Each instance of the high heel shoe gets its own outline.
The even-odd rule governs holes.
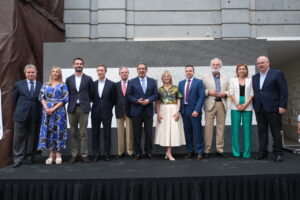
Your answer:
[[[62,158],[60,157],[61,158],[56,158],[55,163],[57,164],[61,164],[62,162]]]
[[[171,161],[175,161],[175,158],[171,155],[167,155],[166,153],[165,157],[166,161],[167,159]]]
[[[47,164],[48,165],[53,163],[53,158],[48,158],[47,160],[46,158],[45,164]]]

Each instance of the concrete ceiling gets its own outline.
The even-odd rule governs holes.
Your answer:
[[[268,56],[270,60],[271,64],[272,67],[277,68],[282,68],[284,64],[288,63],[292,60],[300,57],[300,41],[268,41],[267,44]]]

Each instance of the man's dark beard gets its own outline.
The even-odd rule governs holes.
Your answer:
[[[78,72],[82,72],[83,70],[83,68],[80,68],[79,67],[75,68],[75,71]]]

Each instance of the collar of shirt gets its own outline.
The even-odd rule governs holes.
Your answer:
[[[147,80],[147,76],[146,76],[143,78],[139,77],[140,82],[142,82],[142,80],[148,81]]]
[[[106,80],[106,78],[102,80],[98,79],[98,82],[102,84],[104,84]]]
[[[269,67],[265,73],[260,72],[260,76],[266,76],[270,68]]]
[[[28,78],[27,80],[26,78],[28,85],[30,85],[30,81],[31,82]],[[34,86],[36,84],[36,80],[33,80]]]
[[[193,79],[193,76],[192,78],[188,79],[187,80],[186,78],[186,83],[188,83],[188,80],[190,80],[192,83]]]

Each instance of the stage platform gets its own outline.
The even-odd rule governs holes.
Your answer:
[[[115,200],[119,199],[126,200],[153,200],[181,200],[185,199],[190,200],[263,200],[267,199],[274,200],[300,200],[300,156],[295,154],[285,153],[283,162],[277,164],[272,160],[273,156],[269,154],[269,159],[260,161],[252,159],[211,157],[211,158],[199,161],[195,159],[184,159],[182,155],[175,155],[177,159],[175,162],[164,160],[162,156],[156,155],[154,160],[144,159],[137,161],[128,158],[114,159],[108,162],[102,160],[98,162],[93,162],[88,164],[81,162],[73,164],[64,161],[62,165],[46,165],[43,163],[45,158],[40,158],[34,165],[24,165],[15,169],[10,166],[0,169],[0,199],[26,199],[31,200],[48,199],[74,199],[78,200],[107,199]]]

